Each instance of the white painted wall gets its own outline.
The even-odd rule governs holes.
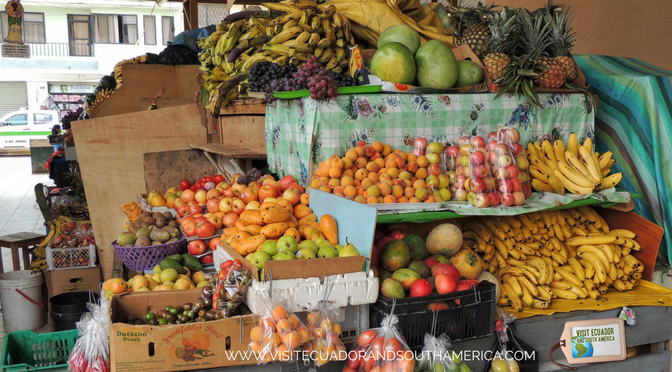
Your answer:
[[[40,104],[47,98],[48,94],[48,83],[45,81],[31,81],[26,83],[27,93],[28,106],[29,110],[39,110]]]

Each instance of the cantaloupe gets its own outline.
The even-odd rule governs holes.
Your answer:
[[[441,255],[446,257],[450,257],[459,251],[462,246],[463,238],[461,231],[455,224],[445,223],[436,227],[431,231],[426,240],[426,250],[432,255]]]

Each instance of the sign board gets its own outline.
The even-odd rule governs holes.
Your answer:
[[[28,45],[15,44],[11,43],[2,43],[2,58],[30,58],[30,49]]]
[[[49,93],[56,94],[66,94],[70,93],[81,94],[87,94],[94,93],[96,85],[75,84],[59,83],[50,83],[49,86]]]
[[[625,359],[627,354],[626,348],[624,322],[622,318],[612,318],[610,319],[602,319],[567,322],[561,337],[561,348],[567,359],[570,364],[589,363],[613,361],[620,361]]]

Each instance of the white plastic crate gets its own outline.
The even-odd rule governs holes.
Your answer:
[[[91,267],[95,267],[96,259],[96,246],[92,244],[86,247],[66,248],[55,248],[47,247],[46,254],[47,262],[49,270],[58,270],[80,268]]]
[[[286,299],[290,310],[296,312],[301,312],[311,308],[324,298],[326,290],[330,288],[329,301],[335,301],[335,306],[342,307],[350,305],[367,305],[375,302],[378,296],[379,286],[378,278],[373,275],[373,271],[352,273],[330,276],[323,278],[293,279],[276,280],[272,281],[272,297]],[[270,283],[253,280],[252,285],[247,289],[245,302],[253,312],[259,312],[259,306],[263,301],[261,293],[270,289]],[[215,268],[219,269],[220,263],[232,258],[219,246],[213,255]]]

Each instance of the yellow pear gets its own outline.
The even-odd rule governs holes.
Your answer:
[[[161,281],[162,282],[164,283],[168,281],[172,282],[176,280],[178,277],[178,273],[175,269],[169,268],[170,269],[163,270],[160,275]]]
[[[150,290],[154,290],[156,286],[160,285],[159,284],[159,283],[155,281],[156,280],[149,278],[151,279],[148,279],[149,288]]]
[[[183,274],[180,274],[176,280],[176,281],[180,279],[184,279],[190,282],[191,282],[191,279],[187,276]]]
[[[145,274],[144,277],[148,279],[152,279],[153,278],[153,274]]]
[[[175,285],[176,284],[172,281],[164,281],[162,284],[165,286],[169,286],[174,287]]]
[[[143,276],[139,276],[141,277],[137,277],[133,278],[133,281],[132,288],[134,292],[138,291],[139,288],[143,287],[147,287],[149,286],[148,279]]]
[[[144,287],[137,288],[139,289],[134,292],[147,292],[151,290],[149,289],[148,288],[143,286]]]
[[[133,288],[133,285],[135,281],[135,277],[134,277],[130,279],[129,279],[127,283],[127,288]]]
[[[155,282],[159,283],[163,282],[161,280],[160,274],[154,274],[152,277],[152,278]]]
[[[160,274],[162,272],[162,268],[161,270],[160,265],[156,265],[155,267],[154,265],[153,272],[155,274]]]

